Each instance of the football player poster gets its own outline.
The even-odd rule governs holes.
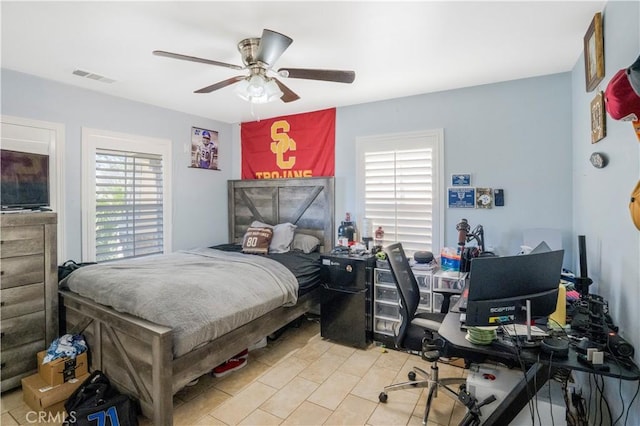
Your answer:
[[[196,168],[209,169],[218,170],[218,132],[210,130],[192,127],[191,140],[191,167]]]

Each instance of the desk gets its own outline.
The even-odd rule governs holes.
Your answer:
[[[527,403],[529,399],[528,395],[534,395],[558,369],[563,368],[617,378],[624,380],[640,380],[640,369],[635,365],[630,369],[609,361],[604,363],[609,366],[610,371],[606,372],[595,370],[577,361],[577,352],[571,347],[569,351],[569,357],[565,359],[553,357],[549,363],[549,355],[541,354],[537,348],[531,349],[523,349],[520,353],[520,358],[527,367],[527,371],[522,380],[509,395],[497,407],[493,413],[484,420],[484,425],[508,425]],[[518,365],[518,358],[516,354],[498,349],[492,346],[475,345],[465,339],[466,331],[460,328],[460,313],[451,310],[446,316],[440,328],[438,333],[445,343],[444,350],[445,356],[462,357],[476,361],[483,358],[496,360],[513,365]]]

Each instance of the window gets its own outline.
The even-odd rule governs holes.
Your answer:
[[[440,195],[443,134],[440,130],[414,133],[357,138],[357,194],[365,194],[360,201],[360,217],[369,219],[375,232],[379,225],[384,229],[384,245],[400,241],[410,257],[414,252],[424,250],[437,252],[441,245],[443,229],[443,213],[444,203]]]
[[[57,213],[57,253],[58,259],[67,259],[64,228],[65,216],[65,207],[63,186],[64,180],[64,156],[65,126],[62,124],[5,115],[1,116],[0,145],[5,149],[48,154],[50,158],[49,168],[50,178],[50,208]]]
[[[123,135],[83,128],[83,146],[88,147],[83,152],[83,207],[87,214],[83,216],[83,227],[85,238],[83,242],[83,259],[99,262],[159,254],[170,251],[171,198],[169,189],[171,185],[171,141],[129,135]]]

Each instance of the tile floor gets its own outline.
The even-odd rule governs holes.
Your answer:
[[[370,345],[365,351],[322,340],[318,321],[306,320],[298,327],[289,329],[281,336],[263,348],[250,352],[247,366],[220,379],[209,375],[203,376],[196,385],[182,390],[174,396],[174,425],[420,425],[426,398],[426,389],[403,390],[390,393],[387,404],[378,403],[378,395],[385,385],[406,380],[407,374],[414,365],[429,371],[429,364],[418,356]],[[2,394],[0,423],[4,426],[29,424],[27,414],[30,409],[23,403],[21,389]],[[457,425],[465,413],[465,407],[442,394],[434,401],[428,425]],[[464,377],[466,371],[456,366],[440,363],[440,377]],[[141,417],[141,426],[150,426],[153,422]]]

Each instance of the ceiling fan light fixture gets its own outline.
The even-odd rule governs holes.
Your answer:
[[[267,97],[267,102],[275,101],[283,96],[283,92],[281,91],[279,87],[273,79],[269,79],[266,83],[265,88],[265,94]]]
[[[265,93],[265,85],[266,85],[265,81],[260,75],[255,75],[250,78],[248,83],[247,92],[251,97],[262,97]]]
[[[260,104],[268,103],[279,99],[283,94],[278,86],[273,79],[268,79],[258,75],[253,75],[248,79],[244,79],[238,83],[235,89],[236,94],[242,99],[251,103]]]

